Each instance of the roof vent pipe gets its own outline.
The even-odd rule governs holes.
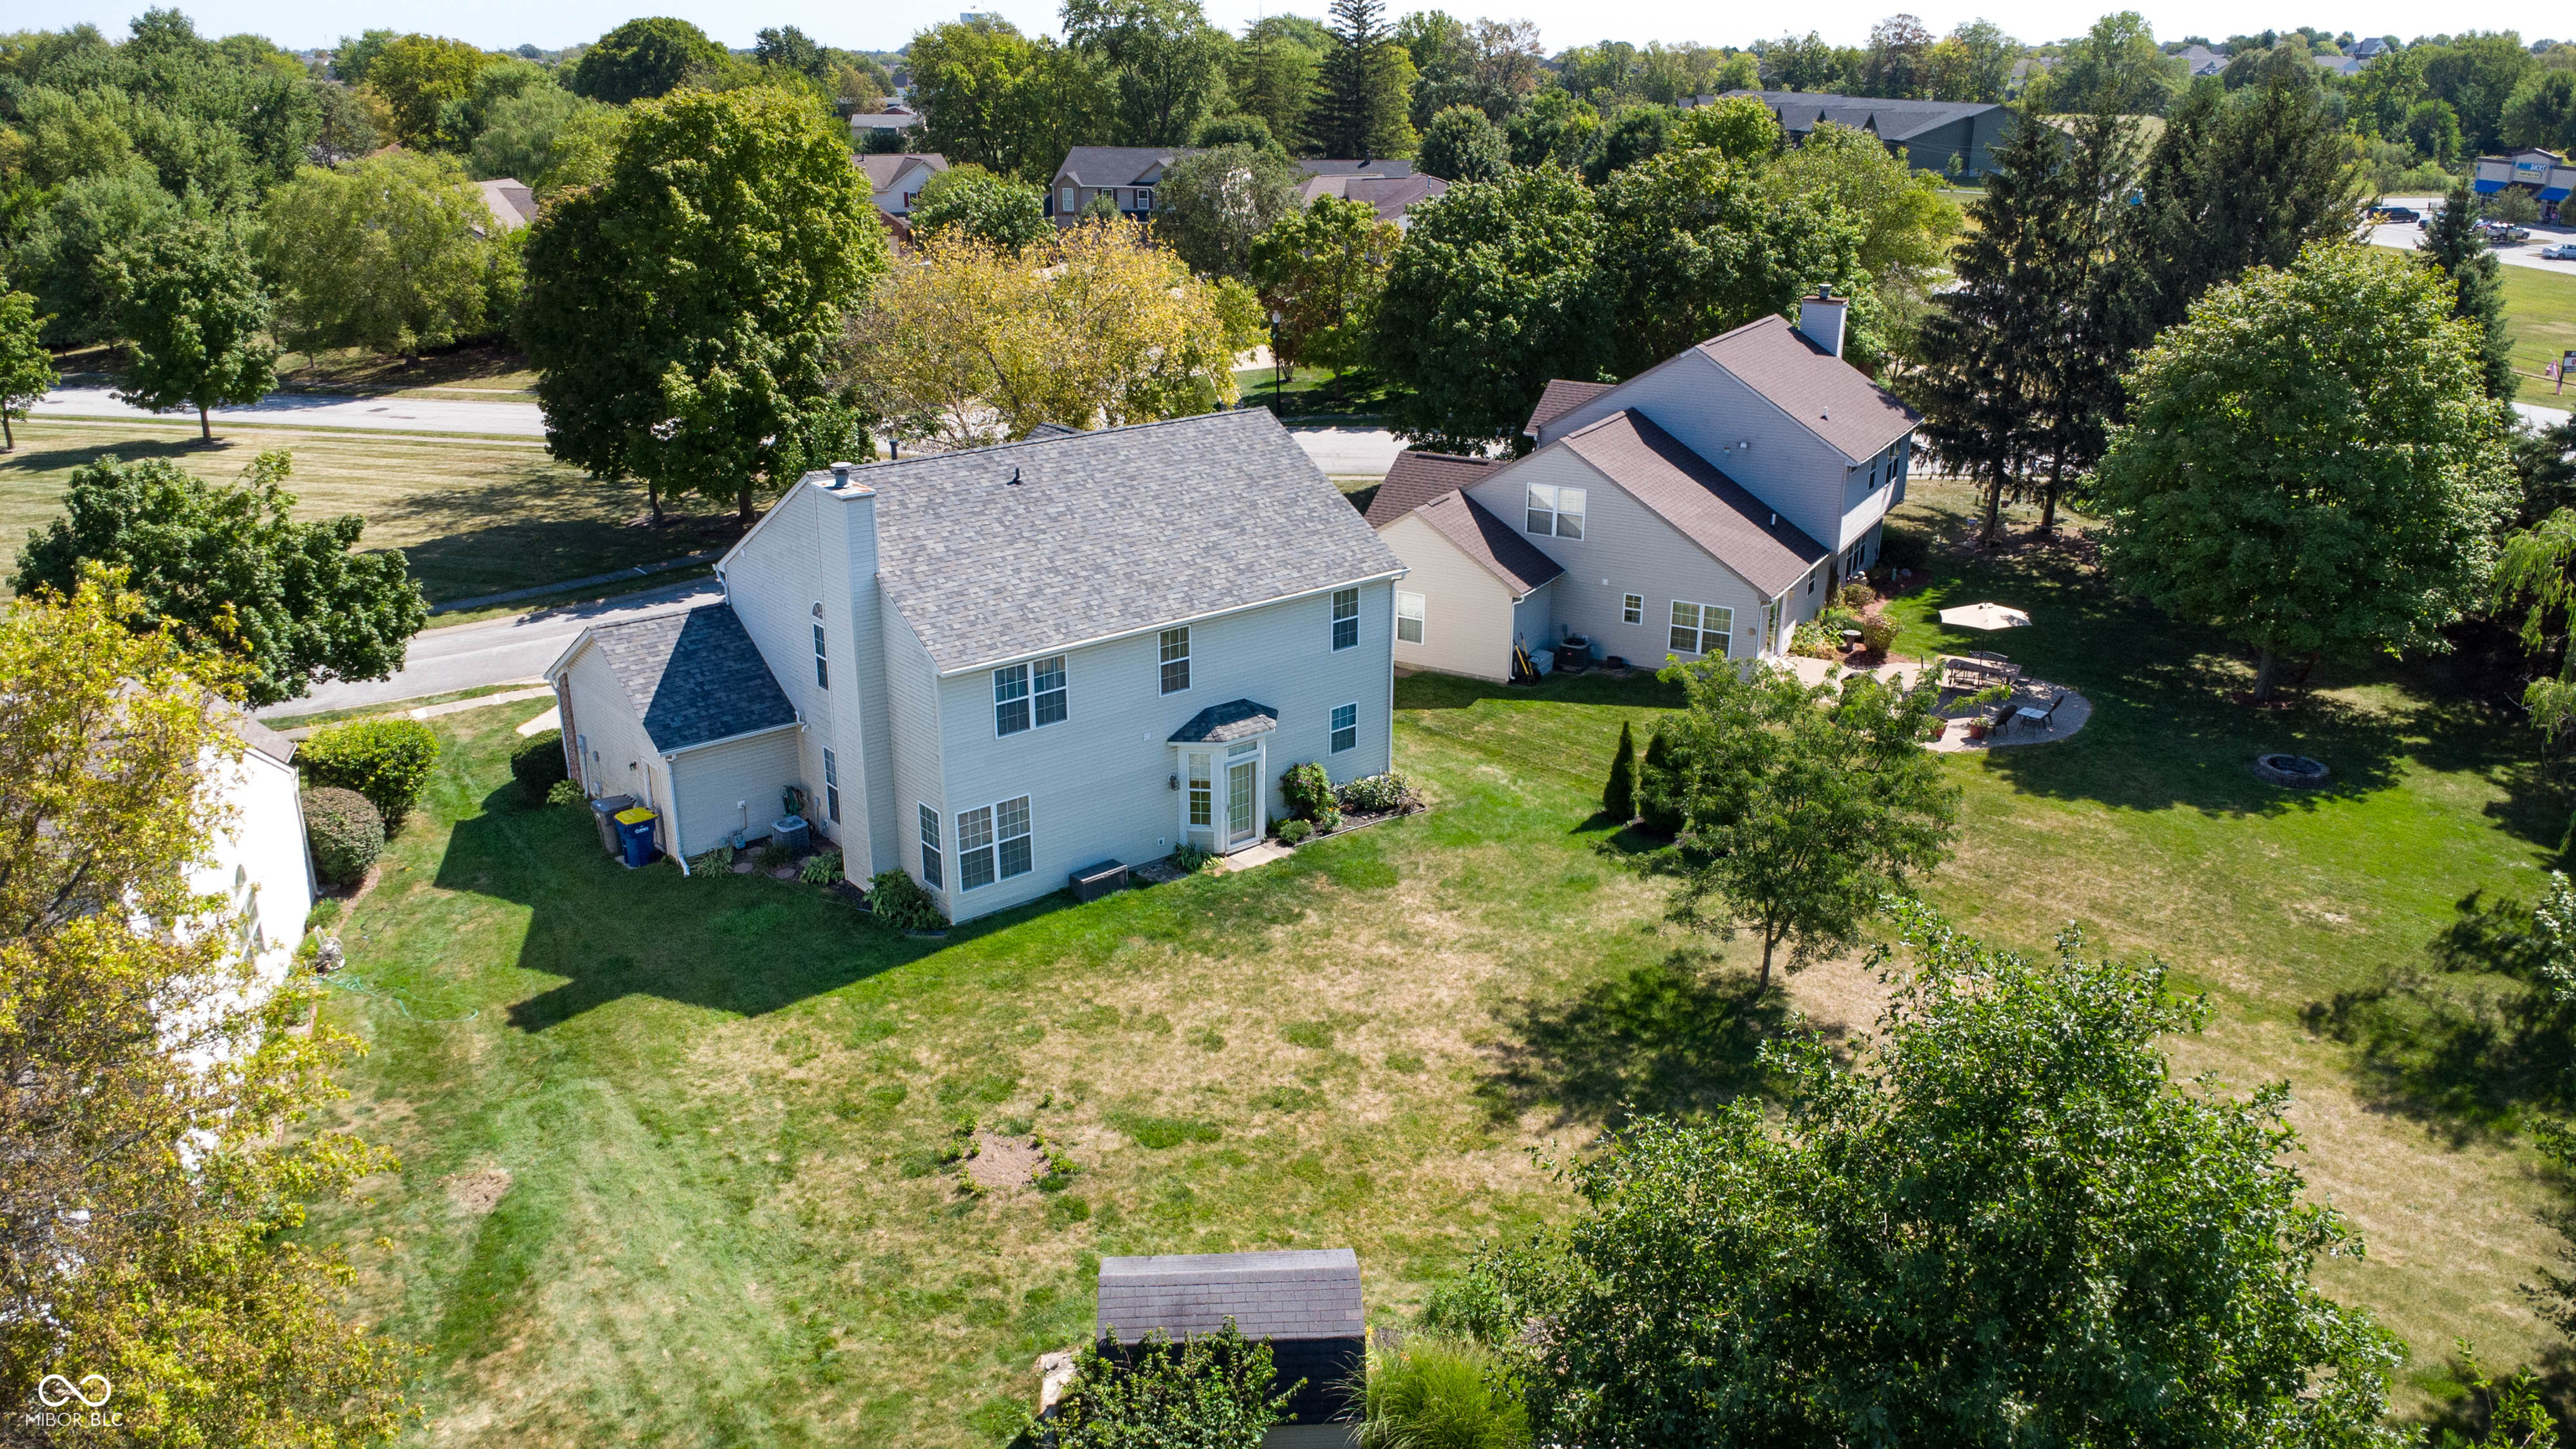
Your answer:
[[[835,481],[833,485],[836,488],[846,487],[849,482],[853,466],[850,462],[838,461],[829,465]]]
[[[1008,481],[1008,485],[1015,486],[1020,485],[1022,481],[1020,468],[1015,465],[1013,473]]]
[[[1842,357],[1847,300],[1834,296],[1831,285],[1820,285],[1814,296],[1801,299],[1798,331],[1831,356]]]

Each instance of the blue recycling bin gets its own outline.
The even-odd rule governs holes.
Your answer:
[[[641,806],[617,813],[615,817],[623,852],[624,864],[629,868],[639,868],[650,863],[655,855],[654,826],[658,818],[654,812]]]

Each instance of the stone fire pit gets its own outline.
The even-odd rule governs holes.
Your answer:
[[[2291,788],[2310,789],[2322,786],[2331,776],[2325,764],[2306,757],[2283,753],[2268,753],[2257,757],[2254,767],[2258,776],[2271,783]]]

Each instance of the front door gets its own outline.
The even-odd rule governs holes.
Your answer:
[[[1259,809],[1260,758],[1257,754],[1250,757],[1228,761],[1226,777],[1226,849],[1231,850],[1252,842],[1259,834],[1260,820]]]

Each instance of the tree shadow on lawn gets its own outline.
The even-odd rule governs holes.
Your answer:
[[[1398,710],[1462,710],[1488,700],[1679,709],[1684,701],[1679,686],[1662,683],[1652,671],[1639,667],[1623,679],[1598,669],[1575,674],[1551,673],[1536,686],[1518,686],[1425,671],[1400,676],[1395,682],[1394,707]],[[1602,756],[1602,769],[1606,772],[1609,756]]]
[[[1559,999],[1514,1001],[1500,1012],[1498,1040],[1488,1048],[1490,1066],[1475,1092],[1493,1118],[1507,1121],[1535,1108],[1554,1107],[1553,1125],[1614,1125],[1631,1114],[1692,1115],[1708,1112],[1748,1092],[1767,1092],[1774,1076],[1759,1060],[1760,1047],[1790,1029],[1786,993],[1759,990],[1750,971],[1718,969],[1707,951],[1688,947]]]
[[[535,1033],[627,996],[645,995],[750,1017],[767,1013],[928,956],[946,943],[905,937],[811,886],[774,880],[762,874],[681,877],[668,861],[631,872],[602,853],[589,814],[562,807],[531,808],[519,802],[513,785],[487,795],[481,814],[457,822],[434,882],[439,888],[515,901],[531,911],[515,967],[568,980],[507,1007],[511,1025]]]
[[[40,475],[76,469],[111,454],[128,463],[148,458],[215,460],[229,452],[238,454],[240,467],[247,467],[256,455],[256,450],[230,443],[219,434],[210,446],[192,434],[183,438],[159,439],[120,437],[94,445],[63,446],[42,450],[0,454],[0,478],[10,474]]]

